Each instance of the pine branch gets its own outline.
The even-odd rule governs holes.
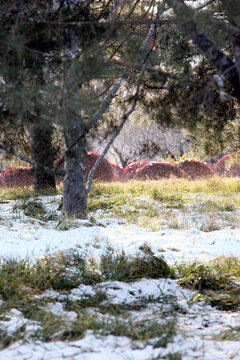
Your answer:
[[[54,169],[53,167],[53,169],[43,165],[24,155],[20,153],[15,151],[10,147],[0,143],[0,149],[15,156],[21,160],[30,164],[33,168],[40,167],[45,170],[46,173],[60,175],[64,175],[65,173],[65,171],[64,170]]]
[[[162,70],[161,68],[157,67],[150,66],[146,66],[145,69],[146,72],[153,74],[159,75],[166,79],[170,78],[171,79],[179,81],[189,82],[190,84],[195,83],[200,83],[200,81],[193,78],[189,76],[184,75],[171,72],[172,73]],[[142,68],[142,66],[141,64],[129,63],[127,64],[122,61],[115,60],[110,63],[131,69],[138,70]]]
[[[75,26],[79,26],[82,25],[91,27],[92,26],[98,25],[100,27],[101,25],[103,29],[107,28],[112,25],[112,21],[93,20],[71,21],[50,21],[42,19],[35,19],[30,17],[22,16],[23,21],[24,20],[32,23],[43,24],[51,25],[61,27]],[[153,25],[151,24],[160,25],[166,25],[173,24],[176,22],[172,19],[155,20],[147,19],[138,19],[134,20],[121,20],[113,22],[118,26],[123,25]]]
[[[233,95],[240,101],[240,94],[239,79],[237,70],[235,64],[232,59],[216,46],[216,45],[206,34],[203,29],[200,29],[196,20],[197,18],[196,12],[185,4],[183,0],[166,0],[169,5],[173,8],[181,25],[181,30],[185,33],[192,38],[192,40],[195,44],[203,53],[212,65],[218,69],[231,85],[234,91]],[[229,23],[229,27],[233,27]]]

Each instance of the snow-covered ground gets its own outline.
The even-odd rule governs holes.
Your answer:
[[[85,336],[80,340],[67,342],[59,341],[44,343],[39,340],[35,342],[27,338],[25,342],[17,341],[0,352],[0,359],[5,360],[12,359],[23,360],[28,359],[39,360],[68,359],[77,360],[136,359],[140,360],[161,359],[191,360],[196,359],[217,360],[240,359],[240,339],[222,341],[214,337],[224,330],[240,327],[240,313],[236,311],[230,312],[224,312],[216,309],[203,302],[191,302],[194,292],[180,287],[175,280],[167,279],[142,279],[136,282],[128,283],[108,281],[92,286],[81,285],[77,288],[72,290],[70,296],[75,299],[87,294],[93,294],[100,290],[107,296],[107,302],[114,304],[135,304],[142,298],[157,297],[162,296],[163,301],[154,303],[139,311],[132,311],[130,315],[132,319],[153,319],[160,322],[177,320],[177,333],[172,342],[168,343],[166,347],[154,347],[154,344],[129,339],[129,337],[95,334],[92,330],[88,330]],[[114,218],[106,217],[104,213],[98,212],[94,217],[98,219],[95,224],[88,221],[75,220],[68,230],[62,231],[57,228],[57,220],[45,222],[25,216],[22,212],[13,211],[14,201],[0,204],[0,256],[4,258],[15,258],[24,259],[28,257],[30,261],[43,256],[71,249],[76,249],[87,258],[96,261],[110,248],[116,253],[124,251],[127,255],[135,255],[140,253],[143,246],[150,248],[153,254],[158,256],[162,255],[169,264],[179,261],[206,261],[222,255],[232,255],[240,257],[240,229],[224,228],[220,230],[209,232],[202,232],[196,226],[184,230],[164,229],[154,232],[118,220]],[[29,333],[38,327],[38,323],[25,319],[20,311],[16,309],[9,310],[7,319],[0,320],[0,328],[5,329],[10,333],[25,324]],[[77,319],[77,313],[65,311],[61,302],[63,295],[52,291],[45,294],[56,302],[50,302],[47,310],[71,321]],[[42,200],[52,211],[56,211],[58,197],[46,197]],[[172,296],[181,311],[174,313],[171,309],[171,302],[164,302],[165,296]],[[168,311],[169,315],[163,319],[162,314]],[[0,297],[0,306],[2,301]]]
[[[12,211],[15,201],[11,200],[6,204],[0,204],[1,217],[0,224],[1,231],[0,238],[0,251],[1,257],[30,258],[41,256],[48,253],[51,254],[58,251],[63,250],[73,249],[77,247],[79,251],[89,256],[100,257],[110,245],[116,252],[124,250],[126,254],[134,255],[140,251],[139,248],[145,244],[149,245],[155,255],[161,253],[168,262],[174,262],[178,260],[191,261],[191,260],[204,261],[223,255],[229,256],[232,255],[240,257],[240,228],[232,229],[230,227],[215,231],[207,232],[200,231],[196,226],[185,230],[164,229],[159,231],[153,232],[135,225],[131,224],[126,225],[125,222],[108,216],[103,211],[96,215],[97,221],[96,225],[84,220],[76,220],[69,226],[69,230],[65,231],[59,231],[56,221],[50,221],[46,223],[36,219],[30,218],[21,212]],[[53,197],[46,197],[43,202],[54,212],[59,204],[55,205]],[[57,201],[60,197],[55,197]]]

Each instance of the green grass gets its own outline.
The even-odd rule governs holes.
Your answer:
[[[17,217],[21,218],[20,210],[21,211],[23,211],[24,215],[40,220],[44,222],[55,220],[59,219],[58,218],[57,214],[55,212],[48,210],[46,206],[42,203],[40,199],[36,199],[26,198],[28,199],[23,199],[17,200],[15,205],[13,206],[13,210],[12,210],[16,215]]]
[[[110,251],[108,253],[102,256],[101,260],[100,269],[104,277],[109,280],[126,281],[134,281],[143,278],[149,278],[153,279],[162,278],[174,278],[175,275],[173,270],[169,267],[162,257],[157,257],[150,254],[146,254],[143,256],[136,256],[132,257],[126,256],[124,252],[120,254],[115,254]]]
[[[44,190],[36,192],[33,188],[34,187],[27,188],[23,188],[11,187],[7,188],[3,187],[0,188],[0,203],[3,203],[9,200],[28,200],[34,198],[49,195],[47,196],[56,195],[60,195],[62,192],[62,187],[57,185],[57,189],[47,188]]]
[[[113,216],[119,218],[124,219],[129,223],[134,223],[142,227],[146,227],[152,231],[158,231],[167,227],[174,229],[181,229],[188,228],[191,223],[190,219],[193,212],[200,215],[207,214],[207,221],[202,220],[202,231],[213,231],[225,226],[230,226],[234,227],[238,226],[238,216],[237,211],[240,211],[240,182],[239,178],[225,178],[215,177],[210,179],[193,180],[181,179],[173,179],[154,181],[131,181],[124,183],[119,182],[110,184],[98,183],[94,183],[93,188],[89,195],[88,204],[89,211],[94,215],[94,211],[98,209],[104,210],[106,216]],[[176,211],[185,216],[185,220],[177,218]],[[146,196],[144,200],[139,200],[142,196]],[[221,220],[219,224],[218,219]]]
[[[177,264],[175,267],[176,274],[179,279],[178,283],[182,286],[198,291],[193,300],[198,301],[202,300],[207,302],[221,310],[231,311],[240,309],[240,291],[239,287],[240,275],[240,260],[234,257],[226,257],[222,256],[206,264],[196,263],[184,264]]]
[[[220,341],[235,341],[239,342],[240,334],[240,327],[238,326],[234,327],[231,328],[231,329],[223,331],[218,334],[215,335],[211,337],[211,340]]]
[[[128,223],[133,223],[139,226],[147,228],[152,231],[157,231],[168,228],[177,229],[182,229],[187,228],[192,225],[191,219],[193,214],[199,214],[195,224],[199,224],[199,216],[207,215],[206,220],[201,219],[200,228],[204,231],[211,231],[219,229],[225,226],[237,227],[240,208],[240,182],[239,178],[225,178],[215,177],[210,179],[193,180],[183,179],[164,179],[157,181],[137,181],[106,183],[100,183],[94,182],[92,189],[88,197],[88,209],[90,218],[97,221],[98,216],[95,212],[100,209],[104,212],[104,217],[114,217],[123,220]],[[76,226],[74,219],[65,219],[59,216],[53,211],[49,211],[41,202],[38,196],[43,194],[37,194],[31,189],[17,189],[11,188],[7,189],[3,188],[1,191],[0,201],[5,202],[13,199],[17,201],[14,209],[17,217],[21,218],[21,210],[26,215],[46,222],[51,220],[56,221],[56,228],[60,230],[66,231]],[[61,187],[59,186],[56,193],[61,194]]]
[[[134,322],[130,320],[123,319],[119,316],[115,316],[107,320],[99,320],[94,316],[84,315],[80,316],[78,320],[67,324],[57,317],[50,314],[45,314],[42,318],[42,328],[35,333],[34,337],[42,340],[43,341],[71,341],[83,338],[87,330],[92,330],[96,333],[101,335],[108,336],[108,335],[129,337],[132,340],[136,340],[146,342],[146,346],[150,340],[154,348],[162,347],[166,347],[169,342],[171,342],[176,332],[175,323],[174,319],[164,324],[160,324],[156,321],[140,321]]]
[[[223,211],[227,212],[231,212],[236,210],[236,206],[233,201],[234,200],[230,200],[227,198],[222,198],[224,199],[216,200],[210,200],[206,199],[206,201],[199,203],[201,204],[197,204],[194,206],[194,210],[203,213],[216,212],[220,211],[223,212]]]
[[[163,324],[155,320],[132,321],[129,316],[130,311],[139,311],[144,308],[150,303],[162,303],[171,299],[155,298],[142,298],[138,304],[126,305],[116,305],[109,303],[105,293],[100,290],[93,296],[85,295],[76,300],[70,300],[69,296],[71,288],[76,288],[80,284],[92,284],[109,279],[108,275],[111,271],[110,278],[125,281],[133,281],[143,277],[154,278],[173,276],[173,272],[162,259],[147,255],[141,258],[137,257],[130,260],[123,254],[119,257],[107,254],[102,260],[100,267],[101,275],[98,268],[89,270],[85,260],[78,254],[73,252],[68,255],[61,255],[54,257],[47,257],[32,266],[28,261],[18,260],[2,260],[0,268],[0,294],[4,302],[0,307],[0,320],[7,320],[9,310],[16,308],[21,311],[24,317],[39,324],[40,328],[28,334],[25,325],[9,336],[3,330],[0,334],[0,348],[6,347],[15,341],[30,338],[46,341],[54,341],[58,340],[67,341],[79,339],[83,337],[88,329],[103,335],[126,336],[133,340],[148,342],[154,347],[165,347],[175,334],[175,319]],[[33,295],[43,294],[46,289],[54,289],[64,295],[63,304],[65,311],[75,311],[78,317],[77,321],[70,321],[46,311],[45,307],[49,301],[54,301],[47,296],[39,298]],[[89,315],[83,311],[89,308],[95,308],[97,312],[107,315],[107,319],[101,320],[95,315]]]
[[[7,301],[20,295],[25,296],[25,293],[34,294],[44,291],[47,289],[60,290],[69,290],[76,287],[80,284],[93,284],[102,281],[98,273],[87,269],[85,261],[79,254],[73,253],[70,255],[65,255],[60,253],[58,256],[48,256],[32,265],[26,260],[19,260],[15,259],[5,260],[1,260],[0,267],[0,294],[3,299]],[[74,267],[74,272],[67,271],[67,267]]]
[[[101,307],[101,303],[107,299],[106,295],[103,291],[99,290],[95,295],[87,295],[83,297],[78,300],[71,300],[67,298],[64,303],[66,311],[74,311],[79,315],[81,315],[83,310],[84,309],[92,307],[97,308]]]
[[[185,179],[164,179],[156,181],[136,181],[108,183],[94,183],[90,193],[90,197],[110,195],[129,194],[132,196],[139,196],[143,194],[154,197],[159,196],[165,198],[171,195],[177,201],[182,200],[181,195],[185,193],[197,194],[198,193],[204,193],[208,195],[217,195],[215,196],[223,195],[223,196],[227,195],[240,194],[240,178],[233,178],[215,177],[208,179],[191,180]]]
[[[3,300],[13,303],[24,297],[41,293],[48,289],[59,291],[68,291],[79,286],[80,284],[89,285],[93,285],[106,280],[133,281],[144,277],[151,278],[174,277],[174,272],[160,256],[160,258],[150,255],[138,256],[130,258],[123,253],[120,255],[115,255],[110,252],[103,256],[100,265],[86,262],[81,255],[76,252],[71,252],[67,254],[60,253],[55,256],[46,256],[43,260],[38,260],[35,264],[31,265],[28,260],[20,260],[14,259],[6,260],[2,259],[0,265],[0,294]],[[85,303],[92,303],[93,299],[87,299]]]
[[[25,318],[40,324],[40,328],[28,334],[25,325],[9,336],[3,329],[0,333],[0,350],[18,340],[25,341],[28,337],[48,342],[60,340],[67,341],[80,339],[85,336],[86,330],[93,330],[94,333],[102,335],[127,336],[129,339],[144,342],[145,346],[149,344],[155,348],[167,346],[173,339],[176,333],[176,320],[178,313],[184,313],[185,310],[178,306],[176,297],[160,295],[156,297],[139,297],[137,302],[129,304],[112,304],[101,287],[94,295],[81,295],[78,300],[73,300],[69,297],[71,289],[77,288],[79,284],[93,285],[110,280],[126,281],[131,282],[143,278],[156,279],[164,277],[175,277],[180,285],[198,291],[192,301],[204,301],[224,311],[240,310],[240,292],[239,288],[240,272],[240,260],[233,257],[220,257],[206,264],[194,263],[182,263],[169,267],[163,260],[152,255],[150,249],[143,249],[145,253],[141,256],[129,257],[124,254],[115,254],[110,250],[102,257],[101,264],[89,264],[78,252],[71,252],[66,255],[60,253],[54,257],[49,256],[33,265],[26,260],[2,260],[0,268],[0,295],[4,301],[0,308],[0,321],[7,320],[9,312],[13,307],[19,309]],[[46,305],[54,300],[48,297],[33,296],[43,294],[48,289],[54,289],[64,296],[62,300],[64,311],[74,311],[77,315],[77,320],[72,321],[52,314],[46,310]],[[130,314],[147,308],[152,304],[156,304],[161,312],[161,322],[157,320],[132,320]],[[180,354],[172,354],[166,355],[165,359],[181,359]],[[231,334],[222,332],[221,336],[222,340],[230,338]],[[236,338],[240,330],[236,328],[233,333]],[[94,309],[93,313],[88,315],[87,309]],[[167,323],[163,319],[169,319],[169,315],[171,320]],[[104,318],[99,317],[98,314],[104,314]]]
[[[25,336],[25,325],[18,329],[18,330],[11,333],[11,335],[9,335],[7,331],[0,329],[0,351],[6,348],[16,341],[23,341]]]
[[[165,194],[163,191],[163,189],[160,190],[155,187],[154,186],[152,190],[151,197],[152,199],[165,204],[166,208],[183,209],[184,207],[184,200],[182,194],[178,192],[171,194]]]
[[[102,183],[94,182],[89,196],[89,200],[109,196],[119,196],[118,200],[121,202],[129,195],[133,200],[133,198],[144,194],[161,201],[168,199],[173,202],[180,202],[184,201],[183,195],[189,193],[191,194],[204,193],[208,195],[219,196],[227,196],[232,195],[240,196],[240,179],[236,178],[214,177],[215,178],[194,180],[184,179],[164,179],[156,181],[134,181],[124,182]],[[17,188],[1,188],[0,202],[5,202],[6,200],[27,199],[34,197],[48,195],[60,195],[62,192],[62,186],[57,186],[57,190],[46,189],[46,191],[37,193],[31,188],[27,189]],[[107,205],[103,203],[103,206],[111,206],[111,201],[109,201]],[[90,202],[90,208],[96,206]]]

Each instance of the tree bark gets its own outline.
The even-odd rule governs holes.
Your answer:
[[[30,150],[32,159],[38,163],[47,167],[53,170],[54,155],[54,151],[52,145],[52,134],[53,130],[52,126],[43,126],[37,123],[37,120],[34,120],[30,127]],[[37,191],[46,190],[46,188],[56,188],[55,178],[54,173],[50,173],[45,171],[43,167],[37,165],[34,169],[34,190]]]
[[[70,150],[65,152],[65,175],[63,185],[63,206],[62,211],[63,215],[71,216],[75,216],[79,218],[87,218],[87,200],[85,170],[85,152],[86,142],[85,137],[82,137],[80,142],[76,142],[83,130],[84,125],[81,120],[79,120],[65,128],[64,133],[66,147],[68,150],[71,146]],[[75,143],[72,147],[71,145]]]

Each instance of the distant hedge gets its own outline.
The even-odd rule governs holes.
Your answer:
[[[230,154],[229,154],[222,156],[217,162],[214,167],[214,172],[218,175],[226,175],[228,172],[228,170],[226,166],[226,160],[229,160],[230,158]]]
[[[114,169],[114,167],[107,159],[103,158],[100,163],[94,174],[93,180],[94,179],[101,181],[113,181],[118,169]],[[89,173],[94,165],[97,159],[100,155],[98,152],[88,151],[86,150],[85,164],[86,172],[86,177],[87,179]],[[61,156],[56,162],[56,166],[60,169],[64,169],[64,156]]]
[[[187,160],[179,164],[179,168],[184,171],[185,175],[194,179],[200,177],[209,177],[214,176],[214,172],[210,165],[201,161],[193,160]]]
[[[33,185],[33,169],[30,167],[20,167],[18,168],[14,167],[6,170],[2,170],[0,174],[0,186],[7,187],[28,187]]]
[[[113,164],[111,164],[113,173],[113,180],[116,181],[122,181],[126,180],[126,174],[124,170],[125,169],[117,165]]]
[[[134,179],[138,171],[142,168],[147,165],[151,162],[151,160],[147,160],[139,161],[141,160],[134,162],[133,162],[127,165],[124,169],[125,175],[125,179],[127,180]]]
[[[161,162],[149,162],[149,163],[140,168],[136,171],[135,179],[140,180],[157,180],[163,178],[177,177],[179,178],[184,177],[184,173],[180,168],[179,170],[178,166],[167,163]]]
[[[101,181],[113,181],[114,179],[114,170],[112,165],[107,159],[103,158],[100,163],[94,174],[93,180],[94,179]],[[98,152],[86,151],[85,165],[86,169],[86,178],[94,165],[97,159],[100,155]]]
[[[111,164],[107,159],[103,158],[100,163],[94,174],[94,180],[109,182],[114,181],[124,181],[133,179],[140,180],[155,180],[163,178],[168,178],[173,176],[178,178],[187,177],[194,179],[202,177],[210,177],[216,175],[240,176],[240,155],[237,151],[237,153],[225,155],[221,157],[213,168],[208,164],[194,159],[186,160],[176,164],[172,164],[165,162],[147,160],[132,162],[124,168],[114,164]],[[0,186],[7,187],[18,187],[16,186],[27,187],[33,185],[33,169],[30,167],[20,167],[18,168],[14,167],[0,172]],[[86,165],[86,178],[94,165],[100,154],[96,152],[86,150],[85,167]],[[60,169],[64,169],[64,157],[62,156],[56,161],[55,166]],[[57,176],[56,179],[57,183],[61,182],[64,178],[61,176]]]
[[[214,168],[215,173],[219,175],[236,176],[240,176],[240,156],[239,152],[235,152],[237,153],[228,154],[221,157],[217,162]]]

